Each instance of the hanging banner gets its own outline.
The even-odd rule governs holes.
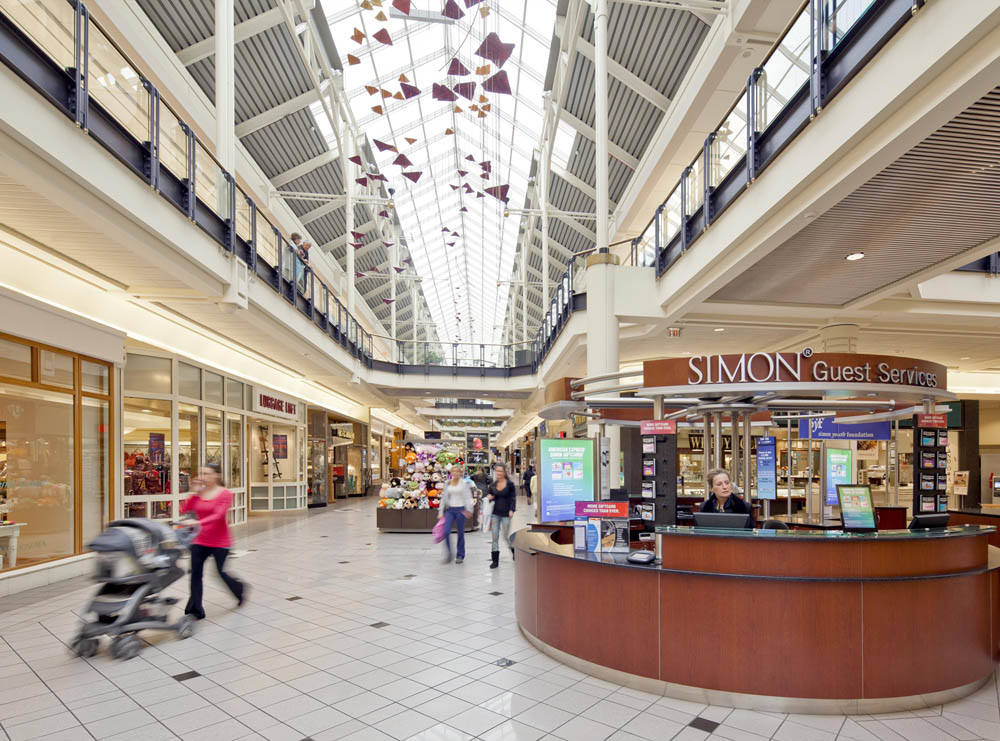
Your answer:
[[[154,465],[163,465],[165,461],[165,435],[162,433],[149,433],[148,438],[148,454],[149,462]]]
[[[811,439],[818,440],[890,440],[892,435],[892,427],[890,421],[866,423],[850,424],[837,423],[833,417],[820,417],[811,419],[799,419],[799,439],[805,439],[809,437],[809,428],[812,427]]]
[[[757,499],[777,500],[776,438],[772,436],[758,438],[756,463],[757,471]]]

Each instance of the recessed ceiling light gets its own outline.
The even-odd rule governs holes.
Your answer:
[[[681,353],[684,356],[688,356],[692,354],[688,351],[685,351]]]
[[[726,328],[722,327],[718,327],[713,330],[716,332],[724,332]]]
[[[972,358],[969,356],[963,356],[959,358],[961,359],[959,360],[968,360]]]
[[[857,261],[862,259],[866,256],[864,252],[859,251],[848,254],[845,259],[848,261]]]

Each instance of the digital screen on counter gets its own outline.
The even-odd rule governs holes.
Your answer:
[[[540,464],[537,476],[541,483],[540,494],[541,522],[554,522],[575,519],[575,505],[577,501],[594,501],[595,495],[594,460],[595,452],[593,439],[541,439],[539,447]]]
[[[844,531],[867,531],[876,530],[876,523],[870,487],[866,485],[839,485],[837,489]]]

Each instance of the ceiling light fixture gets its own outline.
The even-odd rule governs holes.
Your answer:
[[[717,327],[713,329],[716,332],[724,332],[726,328],[722,327]]]
[[[958,359],[965,361],[963,360],[970,360],[971,358],[971,356],[963,356]]]
[[[847,255],[845,259],[848,261],[857,261],[862,259],[866,256],[864,252],[858,251],[859,252],[854,252]]]

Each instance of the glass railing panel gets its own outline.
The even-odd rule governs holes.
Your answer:
[[[278,254],[279,246],[278,237],[270,223],[258,211],[257,220],[257,251],[258,259],[262,260],[273,268],[277,268],[278,264]]]
[[[747,124],[746,95],[742,95],[737,104],[730,112],[716,132],[717,136],[713,145],[714,160],[713,187],[718,185],[730,172],[746,153],[746,128]]]
[[[251,223],[253,216],[252,210],[246,196],[239,188],[236,195],[236,229],[237,235],[245,241],[249,242],[251,235]]]
[[[687,176],[687,214],[690,216],[699,209],[703,201],[704,195],[703,168],[703,157],[699,156],[692,164],[691,168]]]
[[[786,106],[789,100],[809,78],[810,58],[810,23],[811,15],[808,5],[791,26],[783,39],[763,65],[764,72],[759,81],[762,120],[759,124],[758,130],[763,131]]]
[[[168,170],[177,178],[182,181],[188,176],[187,167],[187,136],[182,127],[179,118],[161,100],[159,117],[160,123],[160,132],[159,136],[160,148],[160,166]]]
[[[661,247],[665,247],[676,235],[680,231],[681,217],[681,191],[679,183],[665,202],[660,214],[661,240],[662,240]]]
[[[825,33],[825,48],[830,49],[835,48],[866,11],[873,5],[875,0],[828,0],[824,19]]]
[[[64,69],[75,67],[75,11],[66,0],[0,0],[0,12],[13,21],[43,52]]]
[[[229,182],[225,179],[223,170],[199,140],[195,147],[196,185],[196,196],[222,219],[229,219]]]
[[[282,241],[282,258],[281,262],[283,279],[292,283],[295,267],[296,259],[295,254],[290,243]]]
[[[93,21],[89,28],[89,44],[88,77],[90,98],[98,103],[135,138],[140,141],[147,141],[149,137],[149,94],[143,86],[138,72]],[[51,1],[50,5],[60,4]]]

